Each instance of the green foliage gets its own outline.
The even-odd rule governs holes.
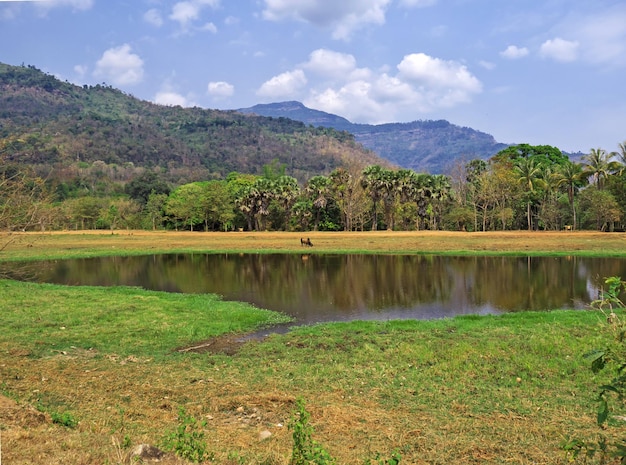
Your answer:
[[[290,465],[332,465],[336,463],[327,451],[316,441],[312,439],[313,427],[309,424],[310,418],[310,413],[306,410],[304,400],[300,397],[296,402],[296,411],[292,417],[289,424],[289,428],[292,432],[293,442],[292,456],[290,461]]]
[[[58,424],[64,426],[68,428],[75,428],[78,424],[78,422],[70,412],[51,412],[50,414],[53,423]]]
[[[605,370],[613,371],[613,377],[600,385],[597,400],[598,404],[596,421],[600,429],[597,440],[585,440],[578,438],[569,439],[562,445],[565,451],[575,459],[583,459],[585,464],[589,460],[596,460],[601,464],[608,463],[609,458],[618,458],[620,463],[626,463],[626,438],[619,441],[609,441],[603,432],[605,428],[611,424],[611,418],[615,419],[623,424],[624,416],[615,413],[626,411],[626,323],[615,311],[625,307],[619,295],[626,290],[626,282],[619,277],[610,277],[605,280],[608,289],[602,291],[600,297],[591,303],[592,307],[599,309],[606,317],[606,327],[609,338],[605,347],[588,352],[583,356],[590,364],[590,368],[594,374],[599,374]]]
[[[199,422],[182,407],[179,407],[178,418],[178,425],[174,430],[169,432],[164,439],[163,444],[164,448],[173,452],[180,457],[195,463],[200,463],[206,459],[212,460],[212,455],[207,450],[207,446],[202,428],[206,427],[206,421]]]
[[[382,454],[377,453],[373,460],[369,459],[364,462],[364,465],[399,465],[401,459],[401,455],[398,451],[394,451],[389,459],[385,460],[381,455]]]

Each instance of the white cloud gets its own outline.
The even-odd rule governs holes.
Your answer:
[[[289,19],[302,21],[314,24],[318,26],[331,28],[333,38],[346,40],[350,38],[353,32],[369,24],[385,24],[385,11],[391,0],[274,0],[265,0],[265,8],[262,13],[264,18],[271,21],[277,21]]]
[[[232,96],[234,93],[234,87],[232,84],[222,81],[215,82],[209,82],[207,88],[208,94],[214,97],[219,98],[224,98]]]
[[[218,8],[220,1],[218,0],[189,0],[185,1],[179,1],[172,7],[172,11],[169,17],[170,19],[179,23],[182,29],[186,31],[190,26],[191,23],[199,19],[200,19],[202,11],[205,7]]]
[[[0,13],[2,15],[0,19],[11,19],[16,18],[20,10],[18,5],[21,3],[33,3],[43,16],[50,10],[57,7],[70,7],[75,10],[84,11],[91,9],[93,7],[95,0],[0,0],[0,3],[9,3]]]
[[[160,12],[155,9],[151,9],[145,12],[143,16],[144,21],[157,27],[161,27],[162,26],[164,22]]]
[[[493,63],[488,61],[482,60],[480,61],[479,62],[480,66],[488,70],[492,70],[496,68],[496,64]]]
[[[137,55],[131,52],[131,46],[125,43],[124,45],[106,50],[96,64],[96,68],[93,75],[98,78],[103,78],[110,83],[116,85],[129,85],[136,84],[142,81],[143,77],[143,60]]]
[[[208,31],[214,34],[218,33],[217,32],[217,28],[215,24],[211,22],[207,22],[201,29],[207,31]]]
[[[67,6],[72,7],[78,10],[88,10],[92,8],[94,4],[94,0],[44,0],[37,3],[48,8],[57,7],[62,7]]]
[[[87,66],[81,65],[75,65],[73,68],[74,71],[78,77],[80,79],[84,78],[84,77],[87,73],[88,69]]]
[[[406,55],[398,66],[401,76],[420,85],[425,85],[432,88],[439,89],[443,88],[468,96],[473,93],[478,93],[482,91],[482,85],[478,79],[469,72],[466,66],[454,61],[447,61],[432,57],[422,53],[413,53],[415,54]]]
[[[339,62],[351,64],[344,69],[353,71],[344,73],[344,77],[332,76],[332,81],[317,85],[313,84],[304,102],[308,106],[344,116],[354,122],[382,123],[392,121],[401,115],[427,113],[443,108],[448,108],[470,101],[473,95],[482,92],[482,85],[478,79],[472,75],[464,65],[453,61],[445,61],[422,54],[412,54],[404,57],[401,63],[397,65],[398,72],[395,76],[390,74],[386,68],[376,71],[357,67],[356,61],[344,60]],[[326,50],[319,56],[341,57],[342,53],[335,55]]]
[[[158,104],[168,106],[177,106],[186,107],[191,106],[188,101],[186,97],[182,96],[182,95],[172,91],[159,91],[155,96],[153,101]]]
[[[581,51],[586,61],[593,63],[604,63],[612,65],[626,65],[626,5],[619,5],[612,9],[603,11],[598,14],[585,17],[574,29],[572,33],[576,34],[581,44]]]
[[[310,54],[309,60],[303,67],[322,76],[337,77],[341,76],[346,77],[356,69],[356,60],[353,55],[341,53],[326,49],[317,49]]]
[[[550,58],[560,62],[570,62],[575,61],[578,57],[579,42],[565,40],[558,37],[557,38],[548,40],[543,43],[540,48],[540,53],[543,57]]]
[[[407,7],[426,7],[434,5],[437,3],[437,0],[400,0],[400,5]]]
[[[262,85],[257,92],[257,95],[267,98],[285,98],[294,97],[307,84],[307,79],[304,72],[300,69],[296,69],[296,70],[285,72],[272,78],[264,83]]]
[[[500,52],[501,56],[508,59],[517,59],[525,57],[529,54],[529,50],[525,47],[518,47],[514,45],[509,45],[504,51]]]

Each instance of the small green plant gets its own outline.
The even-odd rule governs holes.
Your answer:
[[[334,465],[336,462],[324,448],[319,443],[312,439],[313,427],[309,424],[310,414],[306,409],[304,400],[300,398],[296,402],[296,411],[292,417],[289,424],[289,428],[292,432],[293,440],[293,447],[290,465]]]
[[[58,424],[64,426],[68,428],[74,428],[78,425],[78,421],[74,418],[72,414],[68,412],[61,412],[63,413],[55,412],[51,412],[51,418],[53,423]]]
[[[369,459],[364,462],[364,465],[399,465],[401,458],[400,452],[394,451],[389,459],[385,460],[381,455],[382,454],[377,453],[373,460],[373,461]]]
[[[202,430],[206,425],[206,421],[199,422],[192,416],[188,414],[183,407],[180,406],[178,414],[178,424],[177,428],[166,435],[164,442],[164,448],[172,451],[182,458],[196,463],[200,463],[206,459],[212,459],[211,455],[207,453],[207,445],[204,439],[204,433]]]
[[[620,293],[626,290],[626,282],[618,277],[610,277],[605,280],[608,289],[602,291],[600,297],[592,302],[591,306],[600,310],[606,318],[607,327],[611,336],[604,347],[584,354],[585,358],[590,361],[592,371],[595,375],[606,369],[613,371],[613,377],[607,382],[600,385],[597,398],[598,403],[597,418],[597,424],[601,429],[597,440],[587,441],[576,438],[567,440],[563,445],[563,449],[574,459],[583,459],[585,463],[596,458],[599,464],[607,463],[610,458],[618,458],[620,464],[626,464],[626,440],[610,443],[602,432],[608,425],[611,417],[622,422],[626,420],[625,416],[615,414],[626,406],[626,325],[616,312],[617,308],[622,310],[625,306],[620,297]]]

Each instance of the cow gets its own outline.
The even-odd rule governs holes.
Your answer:
[[[311,238],[305,238],[307,239],[301,238],[301,246],[307,246],[312,247],[313,245],[310,239]]]

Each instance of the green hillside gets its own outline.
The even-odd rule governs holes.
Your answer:
[[[158,168],[171,182],[179,183],[203,179],[223,178],[231,171],[260,174],[265,166],[276,160],[285,167],[285,173],[302,181],[318,174],[327,174],[339,166],[354,165],[364,166],[375,163],[389,164],[356,142],[350,133],[329,128],[317,128],[285,118],[271,118],[228,111],[162,106],[143,101],[106,85],[78,86],[57,79],[31,66],[13,66],[0,63],[0,152],[11,162],[30,165],[41,173],[54,168],[51,176],[62,176],[64,171],[99,162],[109,167],[119,167],[118,174],[122,177],[124,169],[140,167]]]

